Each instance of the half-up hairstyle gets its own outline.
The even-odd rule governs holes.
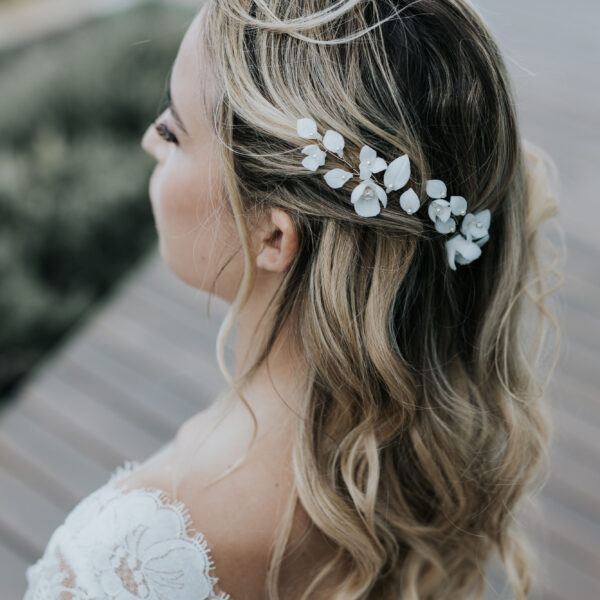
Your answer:
[[[557,212],[556,197],[545,187],[546,171],[537,151],[521,139],[511,85],[498,46],[480,16],[466,0],[208,0],[204,25],[205,42],[220,91],[211,116],[222,154],[225,202],[235,218],[245,258],[245,275],[217,339],[219,365],[236,391],[265,360],[284,326],[295,335],[309,372],[293,453],[296,500],[339,552],[316,576],[306,580],[305,600],[327,576],[340,580],[331,600],[455,600],[484,594],[486,565],[497,549],[517,600],[526,598],[532,585],[529,552],[515,518],[515,509],[545,482],[551,430],[540,375],[548,325],[553,323],[545,305],[550,270],[543,263],[538,225]],[[345,157],[355,165],[362,145],[372,146],[387,162],[406,152],[412,163],[410,186],[421,196],[421,210],[410,215],[401,210],[395,195],[375,219],[357,216],[349,198],[354,182],[332,190],[319,172],[304,169],[296,122],[301,116],[315,119],[321,131],[333,128],[346,139]],[[223,357],[225,340],[253,287],[257,268],[248,237],[255,219],[274,206],[289,213],[299,234],[299,249],[260,325],[251,368],[234,382]],[[425,181],[443,179],[450,193],[466,197],[470,211],[491,210],[490,238],[478,260],[450,271],[442,236],[427,218]],[[277,580],[290,528],[289,520],[273,547],[267,586],[270,599],[278,599]],[[533,333],[523,316],[531,306],[538,317]],[[328,168],[345,165],[328,154]]]

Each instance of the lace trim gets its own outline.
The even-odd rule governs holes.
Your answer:
[[[219,578],[215,575],[211,575],[209,571],[214,570],[215,565],[210,548],[203,534],[194,527],[189,509],[181,500],[173,501],[164,490],[147,486],[139,488],[125,489],[116,485],[129,475],[136,471],[143,464],[136,460],[126,460],[123,464],[116,467],[103,488],[109,489],[116,495],[123,495],[141,493],[152,496],[163,508],[171,509],[180,517],[183,528],[185,539],[201,550],[206,559],[207,567],[204,574],[209,582],[211,590],[211,600],[232,600],[231,596],[218,587]]]
[[[201,572],[194,572],[203,582],[201,596],[196,600],[232,600],[229,594],[217,589],[219,579],[209,573],[214,566],[211,551],[203,534],[194,528],[189,510],[182,501],[172,501],[163,489],[145,487],[128,489],[116,485],[142,465],[137,461],[126,461],[112,472],[107,483],[82,500],[67,517],[64,523],[55,530],[42,557],[26,570],[27,588],[24,600],[97,600],[103,598],[115,600],[133,599],[168,598],[168,590],[183,592],[186,598],[199,593],[195,586],[186,588],[176,571],[170,571],[168,566],[160,565],[160,559],[172,552],[185,552],[187,547],[201,557]],[[103,537],[103,527],[108,527],[108,539],[122,527],[128,527],[128,510],[142,510],[137,516],[140,522],[123,538],[134,550],[130,554],[122,544],[113,548],[98,546],[95,536]],[[145,527],[144,519],[152,520],[157,517],[157,528],[173,528],[173,537],[152,539],[152,530]],[[148,570],[153,586],[146,586],[145,576],[139,569],[141,556],[136,556],[137,548],[143,548],[142,552],[150,552],[149,564],[157,560]],[[92,559],[92,564],[79,561],[82,554]],[[149,545],[144,546],[144,535],[150,535]],[[108,521],[95,521],[97,514]],[[169,512],[157,515],[154,510]]]

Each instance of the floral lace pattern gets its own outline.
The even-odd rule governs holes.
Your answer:
[[[228,593],[215,591],[218,579],[210,574],[213,564],[206,541],[201,533],[193,531],[189,511],[183,502],[170,502],[164,491],[153,488],[137,488],[129,490],[114,485],[141,465],[136,461],[126,461],[123,466],[117,467],[106,484],[82,500],[53,533],[42,557],[25,571],[28,585],[24,600],[232,600]]]

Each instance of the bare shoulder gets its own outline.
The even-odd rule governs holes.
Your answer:
[[[178,489],[177,499],[183,502],[188,508],[194,529],[204,535],[214,562],[214,575],[219,578],[219,588],[230,594],[233,600],[261,600],[274,538],[293,487],[289,433],[275,429],[261,432],[245,461],[232,473],[209,487],[205,487],[244,454],[252,435],[251,421],[240,413],[225,420],[205,439],[206,434],[215,426],[215,414],[207,410],[194,416],[182,425],[172,443],[145,463],[122,483],[129,488],[150,487],[160,489],[171,495],[173,477],[184,463],[187,467]],[[295,581],[293,569],[305,570],[309,561],[313,561],[323,548],[317,536],[308,534],[314,530],[306,513],[299,506],[294,513],[290,545],[299,546],[298,542],[302,540],[304,544],[294,554],[294,565],[281,570],[284,580]],[[197,450],[198,441],[203,439],[205,443]]]

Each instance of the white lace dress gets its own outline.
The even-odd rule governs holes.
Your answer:
[[[126,489],[114,485],[141,465],[136,461],[127,461],[114,471],[106,484],[82,500],[53,533],[42,557],[26,571],[27,589],[23,600],[232,600],[228,593],[215,591],[219,579],[210,574],[213,564],[208,547],[203,535],[192,530],[189,511],[183,502],[170,502],[164,491],[152,488]]]

